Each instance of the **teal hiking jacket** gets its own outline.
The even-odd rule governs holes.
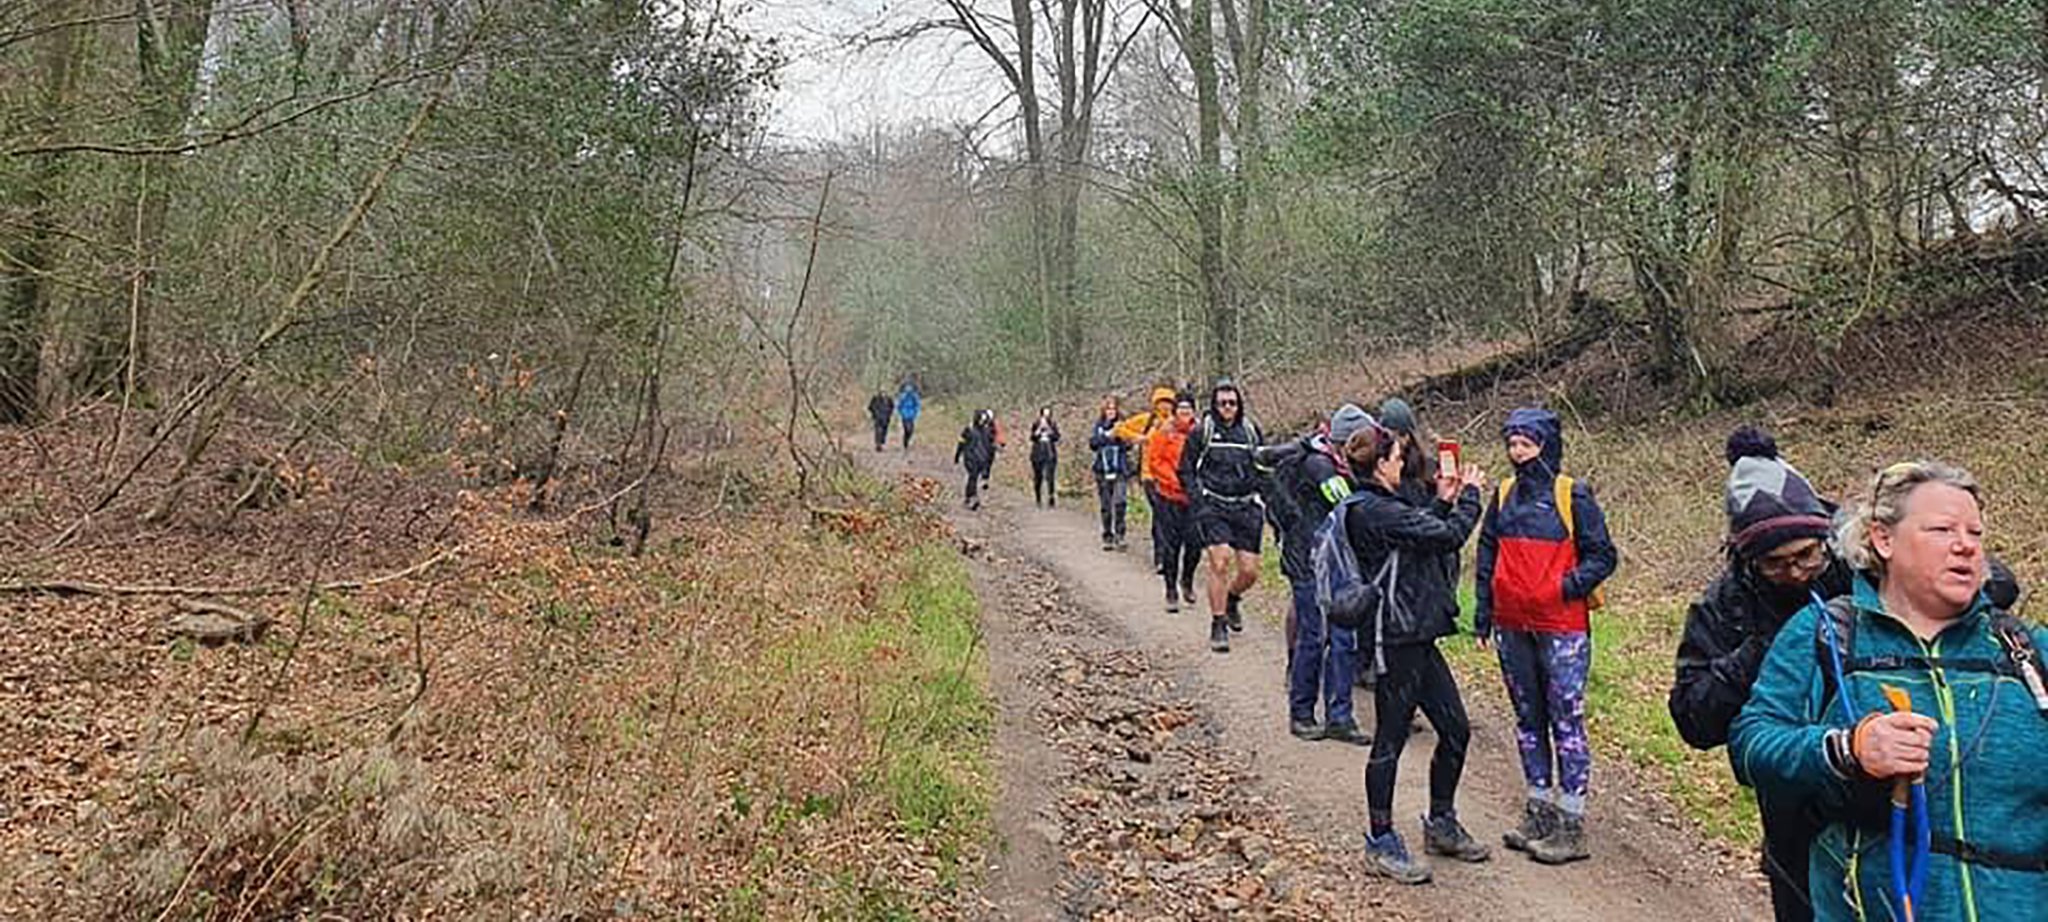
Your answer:
[[[2048,776],[2048,719],[2012,665],[2011,652],[1994,631],[1996,611],[1984,597],[1932,641],[1922,642],[1901,622],[1887,614],[1871,577],[1859,572],[1852,594],[1829,603],[1852,620],[1842,652],[1851,707],[1858,717],[1890,709],[1880,686],[1889,685],[1910,693],[1914,710],[1939,722],[1925,783],[1934,844],[1916,922],[2048,919]],[[1811,851],[1809,875],[1816,919],[1884,922],[1904,918],[1892,904],[1889,838],[1890,781],[1848,780],[1837,773],[1823,751],[1827,732],[1850,725],[1833,694],[1835,683],[1821,634],[1821,608],[1809,605],[1785,625],[1766,656],[1750,699],[1733,725],[1728,751],[1737,777],[1767,803],[1815,800],[1829,821]],[[2048,649],[2048,631],[2028,626],[2035,650]]]

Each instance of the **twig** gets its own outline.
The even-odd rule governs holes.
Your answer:
[[[112,597],[165,595],[176,596],[267,596],[282,595],[309,589],[320,592],[339,592],[366,589],[414,576],[466,550],[467,545],[458,545],[441,551],[402,570],[371,578],[304,585],[195,586],[168,584],[111,584],[71,580],[21,581],[0,582],[0,594],[36,593],[61,596],[87,595]]]

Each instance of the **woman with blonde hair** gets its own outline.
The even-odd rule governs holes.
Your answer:
[[[1856,573],[1850,595],[1809,605],[1779,632],[1763,662],[1752,696],[1735,721],[1728,747],[1738,778],[1768,797],[1812,800],[1824,824],[1807,861],[1815,917],[1820,920],[1978,920],[2036,918],[2048,897],[2048,772],[2041,771],[2040,754],[2048,749],[2048,697],[2038,653],[2048,636],[1993,604],[1987,592],[1982,490],[1964,470],[1934,462],[1908,462],[1885,467],[1839,533],[1839,546]]]

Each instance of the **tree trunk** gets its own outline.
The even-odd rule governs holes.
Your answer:
[[[74,372],[75,394],[88,395],[126,389],[148,376],[152,323],[152,290],[156,262],[164,243],[177,158],[138,157],[131,166],[134,192],[133,260],[122,298],[97,314],[94,333],[81,366]],[[212,17],[213,0],[135,0],[140,136],[169,144],[191,118],[201,54]]]
[[[1221,102],[1212,23],[1213,0],[1190,0],[1185,52],[1194,76],[1198,110],[1197,163],[1194,178],[1194,209],[1199,238],[1197,262],[1211,347],[1209,352],[1212,375],[1228,375],[1238,370],[1239,362],[1235,308],[1229,299],[1227,271],[1223,255],[1223,187],[1221,163]]]
[[[51,251],[58,224],[52,200],[62,175],[64,154],[41,154],[25,167],[26,178],[8,196],[12,210],[23,216],[22,229],[0,236],[0,426],[28,423],[39,414],[42,371],[43,327],[50,297],[43,278],[51,271]],[[34,39],[40,111],[31,127],[49,137],[59,129],[73,89],[90,32],[86,27],[57,28]],[[40,6],[44,17],[51,23],[80,19],[84,4],[71,0],[53,0]]]

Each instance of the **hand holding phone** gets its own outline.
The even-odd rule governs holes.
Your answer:
[[[1437,442],[1438,465],[1439,471],[1454,472],[1461,470],[1460,464],[1461,456],[1459,443],[1455,440],[1444,439]]]

